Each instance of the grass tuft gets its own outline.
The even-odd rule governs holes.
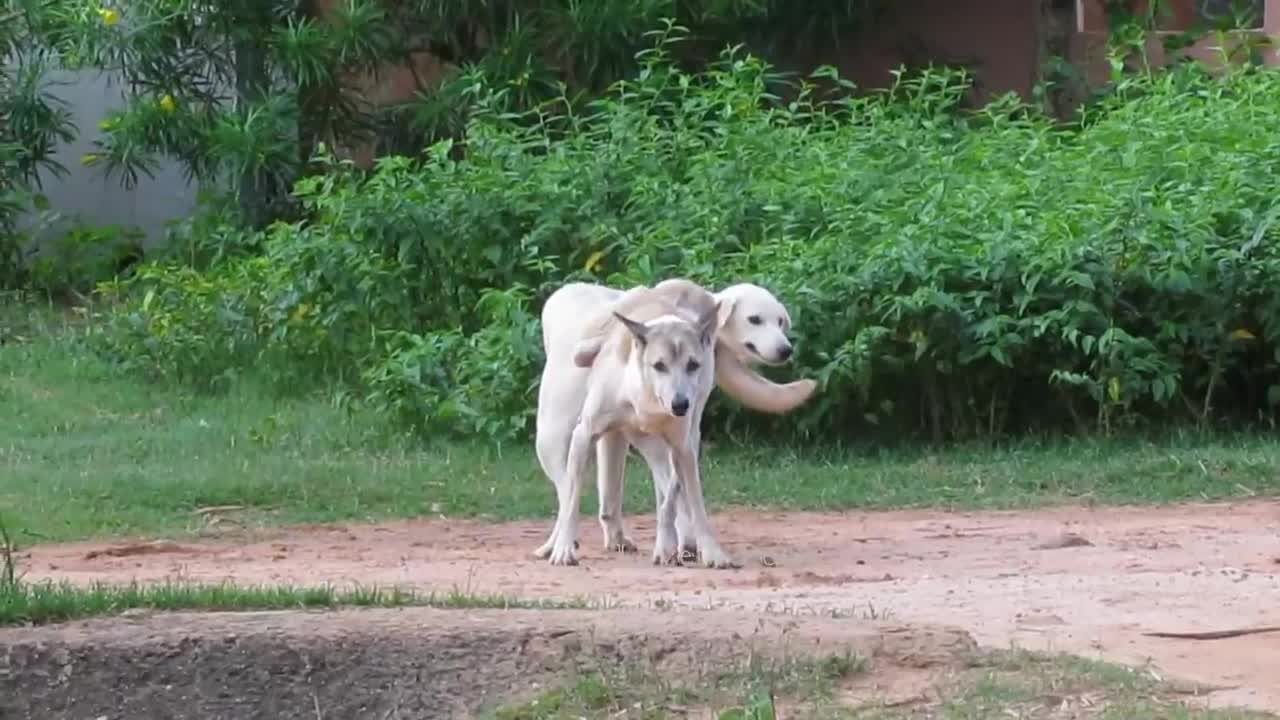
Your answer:
[[[428,607],[458,609],[584,609],[592,606],[584,600],[528,600],[504,595],[474,594],[456,590],[445,593],[421,593],[410,589],[378,588],[336,589],[332,587],[246,586],[231,584],[195,584],[179,583],[77,586],[66,583],[16,583],[0,588],[0,625],[41,625],[91,617],[115,615],[132,610],[246,611],[263,610],[335,609],[349,607]]]
[[[16,555],[16,549],[9,534],[3,515],[0,515],[0,592],[6,591],[17,586]]]
[[[562,684],[544,691],[529,700],[500,707],[492,712],[493,720],[547,720],[626,717],[655,718],[686,715],[693,709],[712,711],[717,720],[773,720],[775,697],[801,697],[810,703],[832,699],[836,685],[866,673],[870,667],[866,659],[848,652],[829,656],[768,658],[755,655],[742,659],[718,662],[715,670],[698,669],[687,675],[614,662],[601,662],[594,669],[571,672]]]

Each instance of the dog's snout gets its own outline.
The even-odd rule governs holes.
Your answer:
[[[785,361],[791,357],[793,353],[793,348],[789,345],[782,345],[777,350],[777,355],[780,360]]]
[[[673,401],[671,406],[673,414],[678,417],[684,416],[688,411],[690,404],[688,398],[683,396],[677,396]]]

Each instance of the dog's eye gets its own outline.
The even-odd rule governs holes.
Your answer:
[[[668,368],[665,362],[659,361],[653,365],[655,371],[661,373],[667,372]]]
[[[687,365],[687,372],[690,374],[696,373],[701,367],[700,363],[695,360],[690,360]]]
[[[757,315],[752,315],[748,317],[748,322],[753,325],[762,325],[762,320],[761,316]]]

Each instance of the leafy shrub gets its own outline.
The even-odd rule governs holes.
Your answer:
[[[75,129],[69,108],[49,92],[45,78],[49,65],[49,52],[34,40],[34,30],[29,7],[22,5],[0,7],[0,117],[0,290],[24,287],[28,281],[29,232],[19,230],[19,217],[32,210],[42,213],[48,210],[47,199],[39,193],[39,172],[43,170],[56,176],[65,175],[65,169],[52,157],[57,144],[73,139]]]
[[[70,290],[87,292],[97,284],[111,279],[143,256],[142,240],[143,236],[141,230],[113,225],[95,226],[76,224],[51,240],[47,246],[30,260],[29,281],[32,288],[52,295]]]
[[[368,176],[340,169],[298,184],[308,221],[274,226],[260,239],[267,275],[234,304],[258,310],[254,356],[290,383],[334,377],[361,390],[367,400],[418,427],[510,436],[526,431],[541,354],[535,312],[546,295],[566,280],[588,278],[622,287],[680,274],[716,288],[747,279],[770,288],[789,306],[799,340],[795,365],[823,382],[819,396],[787,422],[745,414],[717,398],[709,423],[749,423],[829,439],[874,431],[940,440],[1044,429],[1103,429],[1144,419],[1270,420],[1280,399],[1277,206],[1267,182],[1280,168],[1279,74],[1251,67],[1213,78],[1193,64],[1126,79],[1076,127],[1064,128],[1007,96],[972,114],[959,111],[968,83],[957,73],[930,70],[903,79],[888,92],[852,100],[819,101],[809,82],[781,100],[769,93],[776,80],[759,60],[733,54],[700,75],[677,70],[660,49],[647,56],[637,80],[618,84],[585,114],[542,108],[535,123],[494,112],[472,118],[463,161],[443,142],[418,159],[387,158]],[[125,346],[150,343],[145,362],[210,367],[242,359],[248,324],[215,318],[196,336],[152,333],[158,315],[172,327],[192,327],[182,316],[209,317],[205,299],[155,287],[133,296],[124,315],[138,318]],[[231,291],[247,262],[202,280]],[[177,341],[191,343],[186,355],[168,354]],[[179,273],[151,281],[192,281]]]
[[[527,311],[527,299],[519,287],[509,291],[487,291],[478,309],[489,323],[468,337],[458,330],[429,332],[425,335],[402,331],[394,332],[387,341],[385,359],[368,368],[362,378],[370,393],[366,399],[374,406],[394,413],[394,417],[410,428],[429,432],[458,432],[502,439],[518,437],[525,431],[536,410],[536,386],[532,381],[541,370],[542,351],[540,329],[536,318]]]
[[[104,283],[99,292],[110,305],[103,323],[94,327],[89,339],[99,351],[125,369],[144,373],[157,380],[189,384],[204,390],[225,387],[241,370],[255,362],[260,352],[270,284],[269,265],[262,257],[222,266],[218,273],[204,273],[177,263],[149,263],[141,265],[132,278]]]

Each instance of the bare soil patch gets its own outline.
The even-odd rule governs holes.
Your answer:
[[[651,516],[629,519],[642,554],[623,556],[602,551],[595,523],[584,518],[580,567],[554,568],[529,556],[550,529],[550,521],[495,524],[445,519],[262,530],[233,539],[193,542],[162,553],[122,554],[111,550],[137,541],[36,546],[21,558],[27,579],[111,582],[177,580],[214,582],[413,586],[420,589],[502,593],[531,598],[590,598],[618,607],[716,610],[712,613],[658,613],[664,626],[674,618],[696,617],[695,627],[720,622],[721,613],[828,617],[895,622],[903,627],[956,626],[983,645],[1067,652],[1125,663],[1149,664],[1158,673],[1213,687],[1211,703],[1280,710],[1280,642],[1275,634],[1257,633],[1210,640],[1152,637],[1144,633],[1214,631],[1280,625],[1280,501],[1259,501],[1165,507],[1069,508],[1039,511],[950,513],[926,511],[849,513],[718,512],[712,518],[727,548],[745,567],[729,571],[652,567],[645,552],[654,534]]]
[[[711,614],[622,610],[601,611],[455,610],[409,608],[397,610],[356,610],[329,612],[179,613],[92,620],[51,627],[10,629],[0,632],[0,718],[192,718],[209,719],[424,718],[465,717],[530,694],[571,674],[598,666],[626,664],[649,673],[678,676],[692,673],[705,675],[754,655],[782,660],[789,656],[856,655],[870,660],[879,673],[938,671],[968,662],[978,654],[976,644],[963,630],[830,620],[765,617],[739,612]]]

